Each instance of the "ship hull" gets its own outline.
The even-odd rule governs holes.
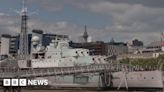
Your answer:
[[[155,71],[140,71],[128,72],[125,74],[122,72],[117,72],[113,73],[113,81],[112,79],[113,87],[114,87],[117,88],[115,87],[126,88],[126,87],[133,88],[160,88],[158,89],[163,88],[162,76],[162,72],[157,70]]]
[[[162,75],[161,71],[138,71],[134,72],[130,72],[126,73],[126,81],[122,78],[124,78],[124,76],[123,72],[118,72],[112,73],[112,78],[110,77],[108,81],[108,85],[104,86],[103,80],[102,80],[100,75],[98,73],[92,74],[83,74],[75,76],[74,75],[64,76],[57,76],[47,77],[45,78],[49,80],[49,85],[53,87],[54,88],[98,88],[102,89],[104,88],[109,90],[112,89],[118,89],[116,88],[124,89],[128,88],[129,89],[161,89],[163,88]],[[127,87],[126,85],[127,82]]]

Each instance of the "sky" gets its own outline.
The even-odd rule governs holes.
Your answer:
[[[71,40],[77,41],[78,37],[82,35],[84,31],[84,25],[87,25],[88,34],[91,36],[93,41],[102,41],[109,42],[113,37],[117,41],[129,42],[135,39],[138,39],[142,41],[146,44],[155,41],[160,41],[160,36],[161,32],[164,32],[164,0],[26,0],[26,6],[28,9],[29,18],[28,23],[28,28],[29,34],[32,29],[40,29],[45,31],[45,33],[64,34],[70,36]],[[9,33],[15,35],[20,32],[20,28],[21,18],[16,11],[21,11],[22,5],[22,0],[0,0],[0,34],[5,34]]]

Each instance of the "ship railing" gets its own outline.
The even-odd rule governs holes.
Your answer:
[[[93,65],[82,66],[72,67],[64,67],[58,68],[60,67],[56,68],[48,68],[32,69],[34,68],[29,69],[25,70],[27,69],[22,70],[15,68],[16,69],[12,68],[0,68],[0,77],[2,78],[6,76],[7,77],[22,77],[20,78],[25,77],[37,77],[50,76],[65,75],[75,74],[84,73],[94,73],[98,72],[98,73],[106,71],[107,72],[115,72],[120,71],[124,68],[127,72],[128,67],[129,69],[128,65],[114,64],[97,64]]]
[[[92,67],[93,66],[89,67],[91,66],[86,66],[84,67],[69,67],[71,68],[67,67],[69,68],[64,68],[50,69],[46,69],[36,70],[32,72],[29,72],[29,71],[25,74],[29,75],[33,75],[31,74],[35,75],[35,74],[39,75],[43,75],[47,73],[52,74],[52,73],[57,74],[63,74],[67,73],[65,74],[69,73],[67,74],[76,73],[80,73],[87,72],[96,71],[96,69],[100,70],[107,69],[107,67],[104,68],[100,66]]]

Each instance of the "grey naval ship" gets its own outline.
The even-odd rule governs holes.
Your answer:
[[[105,64],[109,63],[106,56],[98,56],[100,55],[95,56],[91,56],[89,55],[89,51],[88,49],[78,48],[71,48],[69,45],[69,39],[65,38],[57,38],[57,37],[46,47],[41,46],[41,44],[39,44],[40,40],[41,39],[37,36],[33,36],[32,39],[32,51],[30,61],[20,60],[18,62],[19,67],[23,69],[24,68],[40,68],[57,67],[61,67],[82,66],[94,64]],[[162,89],[163,87],[162,77],[162,73],[160,70],[142,71],[138,71],[132,70],[134,71],[122,72],[124,71],[114,72],[112,73],[108,81],[109,81],[109,86],[113,88],[149,88]],[[49,85],[54,87],[65,88],[99,88],[103,87],[102,82],[102,80],[99,73],[83,73],[85,74],[71,75],[54,76],[48,77],[44,77],[49,80]]]

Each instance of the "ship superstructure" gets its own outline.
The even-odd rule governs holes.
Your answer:
[[[32,50],[31,59],[30,61],[26,61],[20,60],[19,63],[21,68],[28,68],[30,67],[35,68],[39,68],[56,67],[60,67],[77,66],[81,66],[93,64],[102,64],[107,63],[106,58],[105,56],[91,56],[89,55],[89,51],[90,50],[81,48],[75,49],[71,48],[69,45],[69,40],[66,38],[60,38],[56,37],[49,45],[50,46],[44,47],[39,44],[40,40],[39,37],[35,36],[32,39],[32,45],[33,43]]]

